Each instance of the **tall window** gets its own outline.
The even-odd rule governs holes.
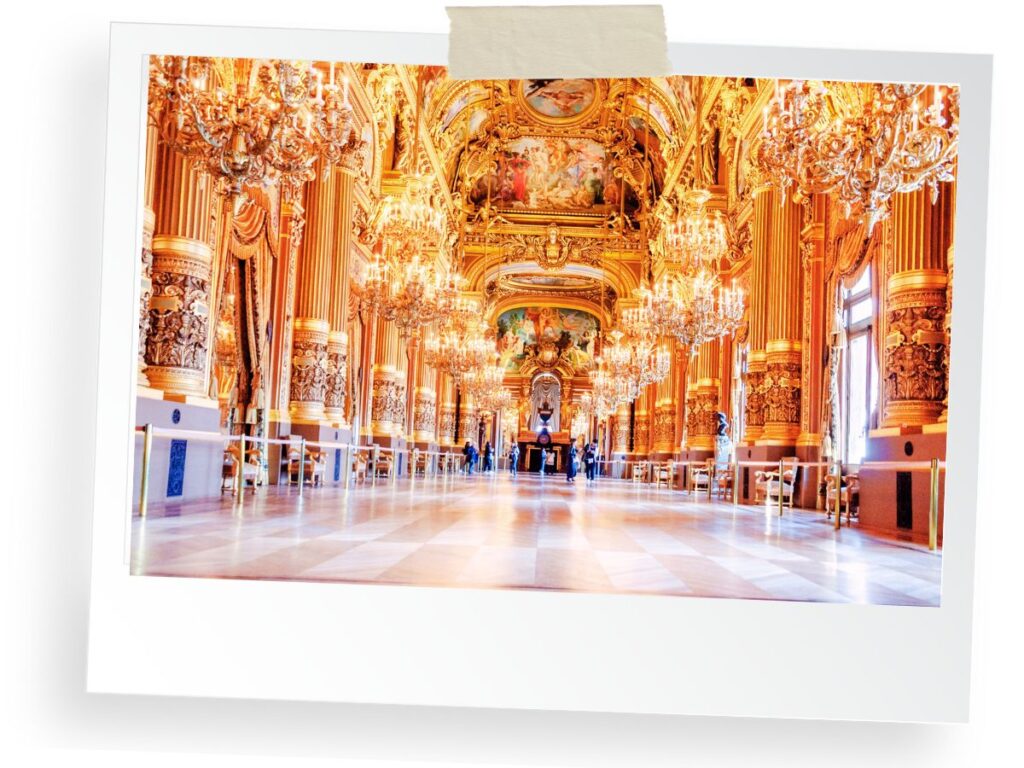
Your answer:
[[[844,320],[847,333],[847,346],[844,355],[840,381],[842,389],[841,397],[843,442],[843,457],[846,464],[860,464],[865,455],[867,435],[875,417],[878,397],[878,376],[872,339],[874,311],[871,289],[870,266],[852,287],[844,291]]]

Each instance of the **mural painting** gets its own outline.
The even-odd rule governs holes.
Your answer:
[[[564,359],[579,371],[591,366],[595,353],[595,346],[600,329],[597,317],[580,310],[550,307],[527,307],[508,310],[500,315],[497,322],[498,347],[509,370],[517,370],[529,358],[534,358],[542,364],[552,365],[560,359]]]

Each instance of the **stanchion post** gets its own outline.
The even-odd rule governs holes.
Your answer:
[[[239,445],[239,459],[237,463],[237,480],[236,485],[239,505],[241,506],[243,502],[244,492],[244,466],[246,459],[246,438],[244,432],[240,434]]]
[[[371,486],[375,488],[379,456],[379,447],[377,444],[373,444],[372,448],[373,448],[371,456],[372,465],[371,474]]]
[[[343,463],[342,480],[346,493],[349,489],[352,466],[352,458],[353,456],[351,444],[345,444],[342,448],[342,452],[341,452]]]
[[[415,481],[415,476],[418,465],[418,461],[420,452],[417,446],[412,449],[412,460],[411,473],[410,477],[411,481]],[[426,473],[426,465],[424,468],[424,479],[426,479],[427,471]]]
[[[834,468],[835,494],[835,507],[833,511],[835,516],[834,525],[834,529],[838,531],[841,527],[841,511],[842,465],[840,461],[836,461]],[[826,505],[828,500],[827,486],[826,488]]]
[[[784,478],[783,474],[784,470],[784,461],[780,458],[778,470],[777,486],[778,502],[778,514],[781,518],[783,514],[783,488]]]
[[[738,456],[734,459],[733,472],[733,504],[738,506],[739,502],[740,474],[740,466]]]
[[[303,496],[305,470],[306,454],[306,441],[304,436],[300,440],[300,456],[298,477],[299,491],[299,496]]]
[[[935,551],[937,547],[938,523],[939,470],[939,462],[937,458],[932,458],[930,464],[930,487],[929,510],[929,541],[928,546],[930,551]]]
[[[143,436],[142,462],[141,469],[140,486],[139,509],[140,517],[146,517],[148,502],[148,490],[152,447],[153,427],[151,423],[147,423],[144,427]]]

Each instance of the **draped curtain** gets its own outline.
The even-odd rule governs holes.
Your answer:
[[[239,283],[238,300],[239,305],[237,334],[244,363],[239,375],[247,375],[247,381],[239,382],[239,390],[248,394],[245,423],[256,424],[265,413],[268,338],[267,333],[273,272],[278,253],[279,200],[276,188],[268,190],[249,187],[235,204],[227,248],[229,256],[238,260]]]
[[[884,331],[881,324],[884,295],[883,243],[891,225],[888,221],[876,226],[870,236],[865,224],[852,219],[843,219],[836,204],[829,199],[827,216],[825,265],[827,306],[826,317],[826,337],[828,341],[828,357],[821,394],[824,443],[824,452],[830,457],[839,456],[839,370],[846,339],[843,324],[843,293],[860,279],[865,269],[871,267],[871,295],[874,314],[873,320],[875,355],[880,370],[884,346]]]

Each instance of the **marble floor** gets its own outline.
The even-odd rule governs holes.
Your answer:
[[[735,506],[725,501],[694,500],[682,492],[609,479],[589,487],[581,476],[572,486],[564,478],[499,474],[406,480],[345,490],[330,487],[305,490],[300,500],[296,489],[276,486],[247,494],[240,507],[230,495],[209,501],[150,505],[147,519],[132,519],[131,571],[141,575],[371,583],[458,587],[536,589],[776,600],[937,606],[940,598],[941,555],[918,546],[885,539],[845,526],[837,533],[822,512],[787,509],[782,517],[762,506]]]

